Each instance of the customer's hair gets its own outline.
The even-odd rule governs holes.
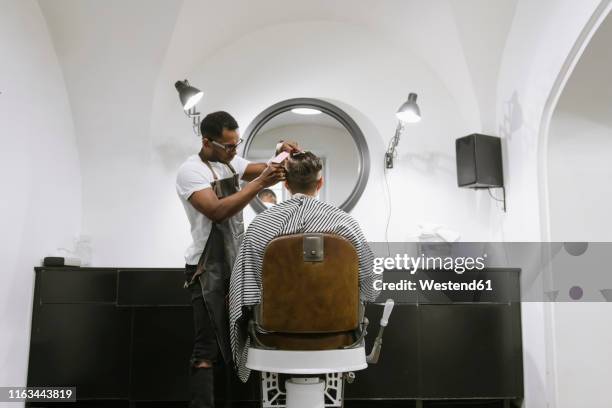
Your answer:
[[[311,152],[306,151],[293,155],[287,160],[286,167],[286,179],[289,189],[294,193],[303,193],[312,191],[314,189],[319,178],[319,173],[322,169],[322,162],[316,155]]]
[[[200,124],[200,129],[202,137],[214,140],[219,140],[222,136],[223,129],[234,130],[238,128],[238,123],[230,114],[224,111],[218,111],[206,115]]]

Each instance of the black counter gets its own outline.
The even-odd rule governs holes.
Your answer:
[[[171,269],[35,267],[36,275],[28,377],[28,386],[76,386],[78,400],[108,399],[132,401],[186,401],[188,397],[188,364],[192,344],[193,326],[189,295],[183,288],[183,269]],[[409,298],[397,304],[385,333],[383,351],[379,363],[357,373],[355,382],[346,386],[345,399],[432,400],[494,400],[519,401],[523,395],[520,303],[503,299],[489,299],[477,297],[457,299]],[[259,400],[259,377],[255,372],[248,383],[243,384],[221,365],[217,378],[227,378],[215,384],[219,400],[254,402]],[[371,323],[366,343],[369,352],[383,308],[378,305],[368,305],[366,313]],[[512,291],[518,291],[518,270],[505,270],[501,276]],[[393,293],[383,293],[379,299],[384,299]]]

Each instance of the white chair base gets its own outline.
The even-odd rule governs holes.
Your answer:
[[[352,349],[312,351],[291,351],[250,348],[248,354],[246,366],[253,370],[261,371],[262,381],[262,408],[309,408],[342,407],[343,373],[361,370],[367,368],[366,356],[364,346]],[[280,389],[278,373],[290,374],[312,375],[312,377],[293,377],[285,382],[285,391]],[[325,380],[319,379],[318,374],[325,374]]]
[[[303,378],[291,378],[285,382],[286,396],[286,406],[292,408],[325,408],[325,402],[324,395],[325,385],[324,381],[317,377]]]
[[[287,401],[296,404],[295,407],[300,407],[307,402],[313,406],[330,407],[343,407],[343,373],[326,373],[324,382],[317,377],[317,381],[321,381],[324,385],[323,391],[316,389],[316,395],[308,396],[300,400],[301,393],[290,395],[294,390],[291,386],[287,387],[287,383],[293,379],[285,381],[285,391],[281,390],[279,383],[279,373],[261,372],[262,381],[261,385],[262,397],[262,408],[273,408],[292,407]],[[320,405],[321,397],[324,405]],[[300,381],[304,378],[296,378]],[[309,390],[315,391],[313,388]]]

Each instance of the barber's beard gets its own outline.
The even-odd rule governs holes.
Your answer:
[[[237,154],[227,154],[222,157],[220,155],[217,157],[217,161],[227,164],[229,164],[231,161],[236,155]]]
[[[216,162],[220,163],[227,164],[231,161],[231,159],[226,157],[221,157],[220,155],[216,154],[214,154],[209,161]]]

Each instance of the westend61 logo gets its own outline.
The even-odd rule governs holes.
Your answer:
[[[484,260],[488,256],[485,254],[481,257],[430,257],[423,254],[417,257],[413,257],[406,254],[396,254],[395,257],[378,257],[374,259],[373,270],[374,274],[381,274],[386,270],[403,270],[408,271],[414,275],[418,269],[451,270],[458,274],[462,274],[466,271],[475,270],[481,270],[485,268]]]

